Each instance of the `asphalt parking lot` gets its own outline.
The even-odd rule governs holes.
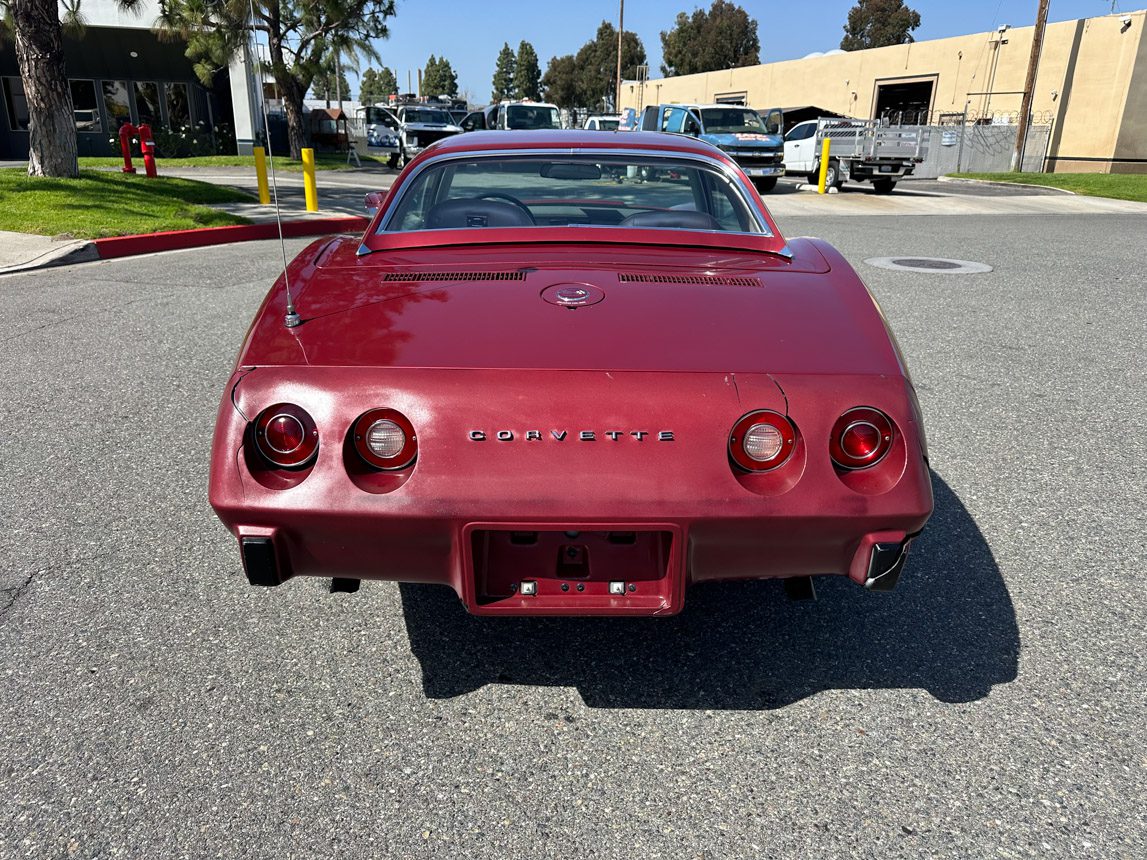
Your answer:
[[[269,591],[247,587],[234,544],[206,505],[208,454],[216,404],[246,326],[282,261],[269,242],[90,264],[0,278],[6,325],[0,393],[4,464],[0,479],[0,639],[4,676],[0,704],[0,857],[540,858],[931,857],[1141,858],[1147,855],[1147,598],[1144,590],[1147,387],[1141,215],[1050,216],[778,217],[787,235],[823,235],[841,248],[873,288],[911,364],[928,426],[937,508],[897,592],[880,596],[839,581],[821,582],[817,603],[787,603],[779,583],[698,587],[679,618],[632,620],[476,620],[447,592],[368,582],[358,594],[329,595],[321,581],[296,581]],[[876,269],[862,262],[876,256],[939,256],[990,263],[989,275],[923,274]]]

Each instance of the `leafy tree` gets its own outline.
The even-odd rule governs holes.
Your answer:
[[[661,70],[665,76],[683,75],[759,64],[760,43],[757,32],[757,22],[742,8],[727,0],[715,0],[708,11],[698,8],[689,17],[683,11],[676,16],[674,29],[660,32],[664,59]]]
[[[593,109],[612,107],[616,94],[617,52],[618,41],[617,30],[607,21],[603,21],[594,39],[583,45],[574,58],[577,74],[577,88],[578,100],[586,107]],[[646,63],[646,53],[642,43],[635,33],[626,30],[622,39],[622,72]]]
[[[513,86],[516,98],[536,100],[540,99],[540,82],[541,74],[536,52],[532,44],[523,40],[520,44],[516,59],[516,68],[513,80]]]
[[[846,51],[860,50],[915,42],[911,32],[920,26],[921,20],[919,13],[906,6],[902,0],[857,0],[856,5],[849,11],[847,24],[843,27],[845,34],[839,47]]]
[[[388,102],[388,95],[397,93],[397,81],[392,71],[385,66],[379,72],[370,67],[363,73],[360,79],[360,88],[359,102],[364,105],[371,105]]]
[[[441,95],[456,96],[458,89],[457,76],[450,63],[445,57],[437,59],[431,54],[424,68],[422,86],[422,94],[432,96]]]
[[[161,0],[158,23],[159,32],[177,36],[188,41],[187,56],[195,62],[196,75],[208,86],[216,73],[244,47],[252,26],[267,42],[270,56],[263,69],[272,75],[285,106],[291,158],[300,158],[307,134],[303,100],[316,75],[322,71],[324,59],[337,51],[354,61],[358,55],[377,60],[379,56],[370,41],[388,36],[386,20],[395,13],[395,0],[322,0],[318,3],[300,0]],[[251,18],[249,2],[254,2],[254,22]]]
[[[546,100],[560,107],[570,109],[577,107],[580,100],[579,95],[577,65],[573,54],[551,58],[541,81]]]
[[[491,101],[496,103],[514,96],[514,77],[516,69],[516,59],[513,50],[505,43],[497,58],[495,72],[493,77]]]
[[[0,11],[4,20],[2,30],[14,37],[16,55],[29,113],[29,155],[28,172],[29,176],[76,177],[78,173],[75,120],[63,49],[63,30],[65,25],[73,35],[82,35],[84,27],[79,0],[64,0],[64,17],[61,21],[58,0],[0,0]],[[120,9],[135,11],[142,5],[141,0],[115,0]]]
[[[323,68],[317,73],[312,82],[311,89],[314,98],[324,100],[329,109],[331,102],[340,98],[344,100],[350,100],[350,89],[349,84],[340,64],[332,62],[325,62]]]

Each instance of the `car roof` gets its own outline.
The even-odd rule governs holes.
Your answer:
[[[470,152],[524,149],[535,150],[610,149],[657,150],[725,158],[719,150],[709,144],[688,136],[645,131],[631,132],[624,135],[602,135],[596,131],[580,130],[542,130],[476,131],[443,140],[433,146],[434,156]]]

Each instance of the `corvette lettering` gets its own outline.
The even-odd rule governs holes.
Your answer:
[[[675,442],[674,431],[664,430],[656,432],[641,430],[622,431],[618,430],[609,430],[603,431],[585,430],[577,431],[571,435],[568,430],[549,430],[549,436],[553,441],[562,442],[573,439],[585,442],[594,442],[603,437],[615,442],[625,437],[631,437],[640,442],[644,441],[648,438],[659,442]],[[473,429],[468,432],[469,441],[481,442],[495,440],[503,442],[516,441],[542,441],[545,437],[540,430],[515,431],[501,430],[490,433],[484,430]]]

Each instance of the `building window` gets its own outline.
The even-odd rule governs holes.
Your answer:
[[[98,101],[96,93],[95,82],[90,80],[71,80],[70,86],[76,130],[80,132],[103,132],[103,125],[99,110]]]
[[[4,95],[11,131],[27,131],[29,127],[29,110],[21,79],[17,77],[4,77],[3,82]]]
[[[131,121],[130,116],[130,108],[128,100],[128,87],[126,81],[102,81],[104,103],[109,122],[113,127],[113,131],[118,131],[120,126]]]
[[[160,123],[160,101],[158,84],[151,82],[137,82],[133,83],[139,125],[146,124],[155,127]]]
[[[716,94],[713,101],[718,104],[726,104],[744,106],[747,104],[747,92],[741,92],[737,93],[732,93]]]
[[[190,126],[192,121],[188,85],[183,83],[170,83],[165,85],[166,103],[169,127],[173,130],[179,130],[184,127]]]

